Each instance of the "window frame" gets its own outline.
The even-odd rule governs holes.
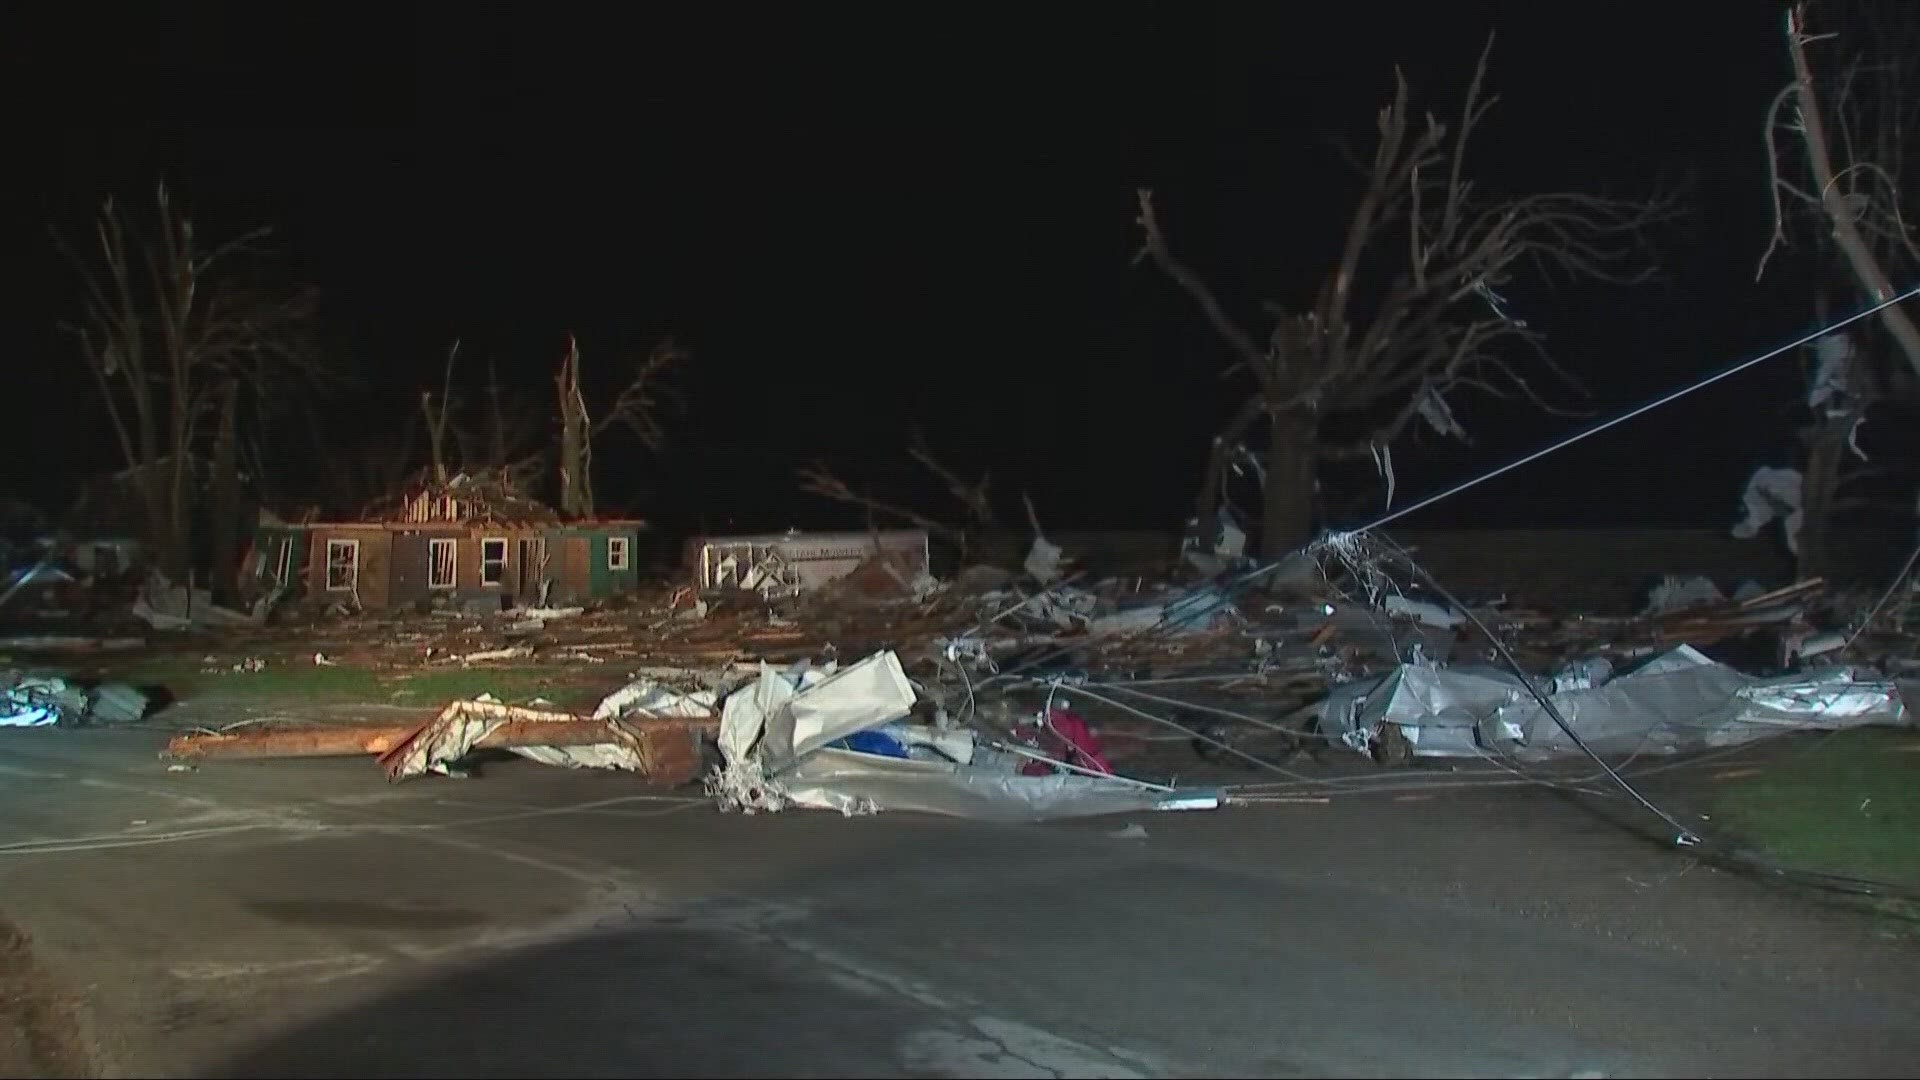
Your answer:
[[[455,589],[458,583],[458,563],[459,545],[457,537],[430,537],[428,544],[428,564],[427,587],[430,591],[449,591]],[[446,561],[447,579],[443,582],[437,582],[435,576],[441,562],[436,555],[436,549],[443,549],[450,553]]]
[[[509,546],[507,537],[483,537],[480,541],[480,582],[483,587],[500,588],[505,585]],[[490,560],[486,554],[490,544],[499,544],[500,557],[496,560]],[[488,570],[491,562],[497,574],[492,580],[488,580]]]
[[[337,538],[329,537],[326,542],[326,557],[325,592],[351,592],[357,590],[357,579],[360,566],[360,540],[356,538]],[[345,584],[335,585],[333,571],[335,566],[334,553],[336,546],[352,552],[347,564],[351,569],[351,576]]]
[[[275,560],[274,581],[282,587],[291,584],[294,574],[294,539],[287,536],[280,541],[280,547]],[[357,553],[355,560],[357,579]]]
[[[624,535],[608,535],[607,567],[608,571],[627,571],[631,564],[631,538]],[[615,553],[617,549],[619,557],[616,562]]]

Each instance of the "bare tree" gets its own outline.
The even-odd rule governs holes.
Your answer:
[[[1852,26],[1859,48],[1834,59],[1824,77],[1814,66],[1812,50],[1832,55],[1840,35],[1808,32],[1808,7],[1802,3],[1786,12],[1784,34],[1793,77],[1772,99],[1764,125],[1774,228],[1760,261],[1757,278],[1803,228],[1816,237],[1816,273],[1837,266],[1855,294],[1877,303],[1895,297],[1894,276],[1910,282],[1920,274],[1920,249],[1908,211],[1905,177],[1920,150],[1910,137],[1920,122],[1920,97],[1911,75],[1920,38],[1912,24],[1892,26],[1872,4],[1836,4],[1836,24]],[[1808,420],[1798,432],[1804,449],[1799,560],[1805,575],[1831,571],[1831,536],[1848,481],[1859,478],[1857,435],[1871,408],[1891,396],[1913,397],[1920,374],[1920,330],[1904,305],[1892,305],[1877,316],[1884,338],[1862,325],[1820,343],[1827,353],[1812,373]]]
[[[636,365],[634,375],[597,419],[590,414],[581,381],[580,354],[575,339],[569,334],[568,347],[555,378],[561,414],[560,461],[561,512],[569,518],[592,518],[596,509],[591,474],[594,441],[617,425],[631,431],[648,447],[657,449],[666,435],[661,413],[682,403],[679,395],[663,384],[665,374],[675,364],[684,360],[684,355],[669,338],[661,340]]]
[[[139,484],[150,538],[164,567],[179,573],[192,564],[193,462],[203,453],[209,417],[225,417],[238,408],[238,386],[270,394],[276,370],[318,367],[303,331],[315,307],[311,291],[274,287],[247,272],[248,261],[261,254],[267,230],[257,230],[217,245],[202,245],[188,216],[174,207],[165,185],[159,186],[153,232],[136,235],[110,198],[97,216],[92,249],[83,251],[56,234],[56,242],[82,278],[87,296],[84,320],[71,327],[82,359],[99,392],[129,470]],[[229,440],[222,440],[229,473],[234,459]]]
[[[1314,526],[1313,495],[1322,458],[1380,455],[1420,420],[1442,436],[1465,437],[1449,406],[1451,393],[1469,389],[1551,407],[1529,379],[1522,363],[1566,379],[1544,352],[1540,330],[1507,313],[1498,290],[1526,276],[1628,283],[1650,276],[1645,229],[1670,213],[1664,200],[1628,201],[1570,191],[1505,197],[1484,193],[1467,174],[1467,150],[1474,130],[1496,99],[1482,95],[1491,39],[1477,66],[1458,119],[1450,129],[1429,113],[1421,122],[1410,115],[1407,84],[1397,71],[1394,97],[1378,116],[1378,136],[1362,193],[1347,222],[1344,240],[1311,305],[1299,310],[1267,304],[1271,327],[1258,335],[1230,313],[1203,276],[1172,254],[1148,191],[1140,191],[1138,223],[1145,236],[1140,258],[1149,258],[1189,295],[1235,356],[1231,372],[1251,376],[1252,391],[1217,439],[1196,515],[1204,521],[1214,513],[1220,475],[1264,420],[1266,443],[1262,548],[1276,555],[1307,539]],[[1335,422],[1370,432],[1356,443],[1334,445],[1325,438]]]
[[[449,429],[454,414],[459,406],[453,387],[453,375],[461,341],[456,339],[450,347],[444,370],[443,387],[437,398],[431,390],[422,390],[420,397],[421,412],[424,418],[429,444],[431,475],[434,483],[444,485],[449,481],[453,471],[449,469],[448,444]]]
[[[965,511],[959,525],[950,524],[923,512],[857,492],[842,479],[834,475],[823,462],[799,469],[800,489],[804,492],[866,509],[872,519],[885,518],[921,528],[952,542],[963,560],[967,556],[971,531],[976,528],[993,528],[998,522],[989,497],[990,477],[984,473],[978,482],[968,483],[936,457],[918,429],[913,432],[909,456],[946,484],[950,493]]]
[[[551,421],[543,409],[531,407],[528,401],[511,398],[500,384],[496,365],[490,361],[488,366],[487,411],[484,421],[484,446],[483,459],[488,470],[503,477],[510,488],[517,491],[529,491],[544,470],[551,452]]]

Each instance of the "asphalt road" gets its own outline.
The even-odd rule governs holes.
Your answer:
[[[1907,932],[1687,863],[1630,837],[1549,793],[1513,789],[1417,799],[1378,797],[1035,827],[998,827],[896,814],[856,820],[806,811],[745,819],[623,777],[503,763],[472,779],[387,784],[370,761],[248,762],[168,773],[156,734],[137,731],[0,731],[0,910],[31,937],[34,961],[91,1071],[116,1076],[1222,1076],[1913,1075],[1920,1072],[1920,948]],[[1145,826],[1145,839],[1111,835],[1129,822]]]

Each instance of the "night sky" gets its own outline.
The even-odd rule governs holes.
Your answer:
[[[1258,298],[1308,302],[1360,187],[1339,145],[1365,151],[1399,62],[1422,103],[1452,114],[1488,29],[1500,31],[1488,83],[1502,98],[1473,148],[1486,185],[1641,192],[1661,182],[1690,184],[1692,217],[1662,236],[1667,281],[1635,289],[1583,286],[1512,297],[1593,395],[1564,401],[1601,415],[1802,331],[1812,316],[1804,281],[1752,279],[1768,230],[1761,117],[1787,72],[1775,3],[1747,1],[1603,9],[1532,4],[1148,5],[805,11],[792,7],[547,9],[178,7],[11,16],[8,69],[27,138],[6,172],[0,252],[10,295],[0,327],[27,411],[3,436],[18,490],[57,509],[80,473],[117,465],[110,435],[54,325],[77,301],[47,226],[81,233],[105,193],[145,206],[158,177],[173,182],[207,234],[272,223],[293,267],[324,290],[329,336],[364,382],[332,415],[378,445],[436,381],[450,339],[544,400],[567,331],[577,333],[590,377],[605,377],[663,330],[693,351],[681,382],[693,401],[662,455],[615,443],[598,451],[600,500],[672,524],[825,525],[836,509],[794,494],[793,466],[820,454],[874,489],[948,513],[937,484],[917,493],[904,445],[914,423],[963,472],[990,467],[1015,516],[1023,487],[1057,527],[1169,525],[1187,511],[1209,437],[1232,400],[1227,351],[1164,276],[1134,264],[1133,190],[1152,186],[1174,247],[1256,320]],[[1789,360],[1510,477],[1422,517],[1430,523],[1728,523],[1743,479],[1783,432],[1798,376]],[[1475,446],[1405,445],[1396,454],[1403,499],[1459,478],[1581,424],[1497,401],[1459,407]]]

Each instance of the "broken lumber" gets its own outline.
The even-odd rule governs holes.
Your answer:
[[[680,783],[694,779],[700,766],[700,737],[718,732],[717,716],[675,717],[632,716],[616,719],[596,719],[485,702],[459,702],[452,708],[491,715],[503,721],[472,744],[476,749],[496,749],[623,744],[644,746],[650,766],[646,775],[657,781]],[[371,756],[386,760],[418,736],[428,725],[417,724],[315,725],[289,728],[255,729],[223,733],[191,733],[175,737],[166,747],[166,757],[199,759],[255,759]]]
[[[256,729],[219,734],[193,733],[175,737],[167,746],[167,756],[185,758],[278,758],[382,755],[420,729],[418,724],[372,726],[318,725],[294,728]],[[572,718],[567,720],[509,721],[482,738],[477,745],[483,748],[510,748],[516,746],[561,746],[592,745],[609,741],[607,721]]]

